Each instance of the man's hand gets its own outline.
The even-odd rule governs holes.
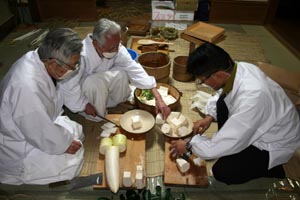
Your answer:
[[[171,109],[165,104],[163,100],[156,100],[156,105],[155,109],[156,113],[159,113],[159,111],[162,115],[164,120],[165,119],[169,116],[169,115],[171,111]]]
[[[167,118],[171,112],[171,109],[166,105],[161,96],[157,90],[156,88],[152,88],[152,92],[155,98],[156,105],[155,108],[156,113],[160,113],[159,112],[162,114],[164,120],[167,119]]]
[[[181,139],[177,140],[175,140],[171,141],[170,149],[169,147],[170,153],[172,158],[176,158],[187,152],[186,148],[186,144],[187,142]]]
[[[96,117],[97,113],[96,108],[95,110],[94,106],[89,103],[88,103],[85,108],[84,112],[89,115],[93,115],[91,116]]]
[[[204,133],[209,127],[211,123],[213,120],[213,118],[209,115],[208,115],[203,119],[199,120],[195,122],[194,121],[193,132],[195,134],[200,134],[200,135]]]
[[[82,146],[80,142],[75,140],[74,139],[68,148],[65,152],[66,153],[71,154],[75,154],[81,147]]]

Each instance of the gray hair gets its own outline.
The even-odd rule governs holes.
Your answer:
[[[41,60],[43,60],[51,58],[56,58],[64,62],[68,63],[69,60],[72,55],[76,54],[80,54],[83,45],[81,40],[77,34],[76,32],[69,28],[58,28],[58,29],[51,31],[48,33],[38,49],[38,53]]]
[[[101,18],[96,24],[93,32],[92,39],[98,41],[100,45],[104,45],[106,42],[106,36],[109,35],[114,35],[118,34],[121,35],[121,29],[120,25],[115,22],[105,18]]]

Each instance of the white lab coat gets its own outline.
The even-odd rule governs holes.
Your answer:
[[[78,99],[77,104],[81,105],[87,101],[93,104],[100,115],[105,115],[105,111],[107,107],[112,107],[123,101],[127,100],[130,94],[129,83],[141,89],[149,89],[157,86],[154,76],[149,76],[140,64],[133,60],[125,47],[121,45],[117,54],[114,58],[111,59],[101,58],[96,51],[92,43],[91,35],[89,33],[83,41],[83,46],[80,69],[79,73],[73,78],[63,83],[63,87],[69,97],[72,98]],[[76,87],[76,85],[81,85],[81,92]],[[79,107],[75,105],[68,105],[68,107]]]
[[[256,66],[245,62],[238,62],[237,71],[232,90],[226,97],[225,101],[229,111],[229,118],[220,130],[210,139],[204,136],[196,135],[191,141],[193,153],[205,159],[213,159],[237,153],[248,147],[249,145],[253,145],[259,149],[269,151],[270,158],[269,163],[269,169],[280,164],[286,163],[294,153],[297,148],[300,147],[300,121],[296,109],[281,87],[275,82],[268,77]],[[214,106],[206,106],[213,111],[208,113],[216,118]],[[213,100],[209,104],[214,104],[217,102]]]
[[[65,117],[61,120],[62,107],[65,101],[59,88],[59,83],[56,87],[48,74],[36,51],[30,51],[19,59],[11,68],[1,83],[0,92],[0,110],[0,152],[1,156],[0,161],[0,182],[10,184],[46,184],[52,182],[70,179],[78,175],[82,166],[83,158],[83,148],[73,155],[64,153],[74,139],[79,140],[83,138],[82,127],[78,124]]]

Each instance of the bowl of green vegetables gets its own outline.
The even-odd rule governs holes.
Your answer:
[[[165,83],[157,83],[156,87],[158,91],[161,95],[165,103],[169,106],[172,111],[177,111],[180,105],[180,99],[182,95],[182,93],[175,87]],[[155,99],[151,89],[142,89],[136,88],[134,92],[134,96],[135,102],[137,108],[143,110],[150,112],[153,116],[156,116],[155,107]]]

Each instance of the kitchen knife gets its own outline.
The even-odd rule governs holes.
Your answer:
[[[104,120],[113,124],[118,127],[119,127],[121,126],[112,121],[100,115],[95,115],[98,117]]]
[[[98,184],[101,185],[102,183],[103,177],[103,173],[99,173],[97,174],[93,174],[88,176],[78,177],[73,178],[75,179],[62,181],[51,183],[49,185],[50,188],[56,188],[62,186],[66,186],[69,190],[73,190],[89,186]]]
[[[101,173],[97,173],[99,174],[88,175],[90,176],[77,177],[71,180],[70,183],[70,189],[73,190],[89,186],[98,184],[100,185],[102,184],[103,174]]]

